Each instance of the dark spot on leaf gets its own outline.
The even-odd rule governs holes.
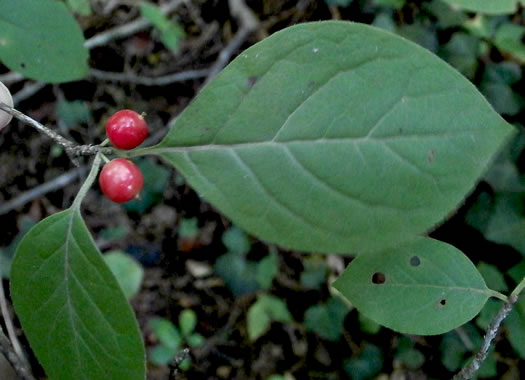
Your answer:
[[[400,135],[403,133],[403,128],[399,128],[398,131]]]
[[[410,258],[410,265],[415,266],[419,266],[421,262],[419,257],[418,256],[414,256]]]
[[[247,86],[250,88],[254,87],[257,82],[259,79],[259,77],[255,76],[251,76],[253,77],[248,77],[247,82]]]
[[[431,163],[434,161],[436,154],[434,150],[430,150],[432,151],[429,151],[428,156],[428,162]]]
[[[445,300],[447,299],[441,299],[439,303],[440,303],[441,306],[445,306],[447,301]]]
[[[20,65],[22,69],[25,69],[26,68],[26,64],[22,62]]]
[[[372,275],[372,282],[375,284],[382,284],[386,282],[386,278],[385,274],[380,272],[377,272]]]
[[[309,90],[313,89],[317,86],[317,82],[315,81],[309,81],[307,85],[307,86]]]

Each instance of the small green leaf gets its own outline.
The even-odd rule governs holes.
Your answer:
[[[199,347],[203,345],[205,341],[205,339],[202,335],[198,334],[193,334],[187,337],[186,338],[187,344],[191,347]]]
[[[359,312],[358,319],[360,324],[360,328],[363,332],[374,335],[378,333],[381,329],[381,325],[380,325],[371,319],[367,317],[363,314]]]
[[[105,263],[77,208],[72,208],[53,215],[43,220],[27,233],[17,249],[11,272],[11,294],[16,312],[32,348],[50,379],[70,380],[87,379],[99,380],[106,378],[128,380],[143,380],[145,376],[144,348],[136,319],[117,281]]]
[[[496,266],[488,264],[484,262],[480,262],[476,265],[478,270],[484,279],[486,283],[489,288],[497,291],[504,292],[508,291],[508,287],[506,283],[503,275]]]
[[[310,288],[315,289],[319,289],[326,282],[326,278],[328,273],[328,267],[324,257],[315,256],[311,255],[304,258],[303,263],[304,267],[304,271],[301,273],[300,280],[301,285]]]
[[[181,335],[178,330],[171,321],[163,318],[155,318],[149,321],[152,330],[163,345],[169,348],[174,351],[177,351],[182,344],[182,339]]]
[[[73,101],[69,101],[62,99],[58,102],[57,109],[57,114],[64,122],[69,128],[77,124],[83,124],[87,123],[90,119],[91,114],[89,109],[86,104],[82,101],[78,100]]]
[[[257,263],[256,276],[257,281],[261,289],[266,289],[266,290],[270,288],[275,277],[278,273],[279,269],[279,259],[275,251],[271,251],[270,253]]]
[[[54,0],[0,0],[0,59],[10,70],[22,73],[25,77],[51,83],[67,82],[83,78],[88,75],[88,52],[84,45],[84,38],[80,27],[66,7],[64,3]]]
[[[344,302],[337,298],[332,297],[326,304],[314,305],[307,309],[305,315],[305,326],[307,330],[314,332],[324,339],[335,341],[339,339],[342,333],[345,318],[349,311],[348,307]]]
[[[243,255],[249,252],[251,248],[251,244],[245,232],[238,228],[233,226],[226,231],[225,231],[222,237],[222,243],[225,245],[229,252],[240,255]]]
[[[183,29],[176,23],[169,20],[156,5],[144,2],[140,6],[140,10],[143,17],[149,20],[160,33],[161,40],[166,47],[174,51],[178,49],[180,40],[185,34]]]
[[[511,23],[504,23],[498,28],[494,37],[494,43],[497,48],[503,52],[511,54],[521,62],[525,62],[525,46],[523,42],[523,38],[525,34],[525,28],[524,26]]]
[[[193,239],[197,238],[199,231],[198,222],[197,218],[191,218],[189,219],[182,219],[179,224],[178,233],[181,238],[189,239]]]
[[[457,249],[445,243],[428,238],[420,238],[393,249],[359,256],[351,262],[341,277],[333,284],[358,310],[377,322],[396,331],[410,334],[427,335],[441,334],[457,327],[472,319],[481,309],[493,292],[487,288],[482,277],[469,259]]]
[[[214,267],[215,271],[226,283],[234,295],[238,296],[256,291],[260,287],[256,278],[257,267],[255,263],[247,261],[246,258],[235,253],[227,253],[227,254],[220,256],[217,260]]]
[[[443,0],[445,2],[458,7],[464,9],[468,11],[477,12],[488,14],[507,14],[514,13],[517,9],[517,7],[519,0]]]
[[[185,110],[159,145],[143,149],[140,153],[161,155],[187,178],[189,184],[239,226],[260,238],[296,250],[347,254],[369,252],[394,246],[428,230],[448,215],[463,199],[484,171],[491,157],[514,129],[496,114],[471,83],[437,57],[400,37],[370,26],[351,22],[326,21],[296,25],[279,32],[256,44],[241,54],[211,82]]]
[[[179,325],[182,335],[185,336],[190,335],[194,330],[197,324],[197,316],[195,312],[193,310],[189,309],[185,309],[180,313],[179,318]]]
[[[156,345],[149,353],[149,360],[153,363],[157,365],[166,365],[170,363],[178,352],[178,350],[162,345]]]
[[[276,321],[284,323],[290,322],[292,321],[292,317],[285,303],[280,299],[270,295],[262,294],[254,304],[249,309],[247,315],[247,323],[248,333],[250,340],[254,341],[264,334],[269,328],[272,321]]]
[[[383,353],[377,346],[370,344],[366,344],[364,348],[360,353],[358,357],[346,360],[344,363],[345,372],[354,380],[362,380],[371,379],[380,372],[383,366]]]
[[[143,279],[144,271],[141,265],[134,259],[126,253],[119,251],[112,251],[105,254],[104,257],[106,263],[115,276],[125,295],[129,299],[138,293]]]
[[[79,14],[83,16],[87,16],[91,15],[92,12],[91,7],[89,0],[67,0],[67,4],[72,11]]]
[[[124,204],[124,208],[128,211],[142,214],[155,205],[159,203],[163,200],[163,194],[169,180],[171,173],[165,166],[161,165],[150,159],[141,159],[136,162],[144,177],[144,186],[139,195],[140,199],[131,201]]]
[[[496,204],[494,213],[491,218],[485,232],[485,237],[489,240],[502,244],[508,244],[520,252],[525,256],[525,200],[519,195],[507,194],[509,195],[502,195],[496,198]]]

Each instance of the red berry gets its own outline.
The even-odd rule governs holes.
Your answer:
[[[99,184],[102,191],[109,199],[117,203],[122,203],[127,202],[135,198],[142,189],[144,182],[143,176],[139,168],[132,162],[123,158],[117,158],[106,164],[101,171],[99,178]]]
[[[106,124],[106,132],[109,139],[116,148],[123,149],[132,149],[144,142],[144,141],[148,135],[148,127],[143,117],[135,111],[129,110],[120,110],[110,117]]]

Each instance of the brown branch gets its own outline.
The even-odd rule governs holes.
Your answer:
[[[481,347],[479,351],[469,363],[468,365],[464,367],[461,371],[452,378],[452,380],[467,380],[472,378],[478,370],[487,357],[491,344],[498,332],[502,321],[506,318],[513,308],[518,299],[518,295],[512,295],[506,303],[502,307],[491,322],[488,328]]]

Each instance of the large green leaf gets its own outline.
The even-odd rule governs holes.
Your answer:
[[[445,243],[428,238],[419,238],[395,249],[366,255],[361,255],[351,262],[343,274],[333,285],[338,290],[361,312],[373,320],[394,330],[404,333],[424,335],[441,334],[462,325],[474,317],[481,309],[487,300],[494,292],[488,289],[482,277],[470,260],[457,249]]]
[[[159,154],[181,171],[196,190],[240,226],[259,237],[290,248],[308,251],[351,253],[375,250],[394,245],[431,228],[457,206],[484,170],[489,159],[513,128],[497,115],[470,82],[442,61],[422,48],[390,33],[362,24],[330,21],[297,25],[277,33],[248,49],[230,64],[197,98],[184,112],[160,144],[136,153]]]
[[[145,378],[145,355],[140,332],[134,315],[117,281],[105,264],[82,219],[78,209],[72,208],[53,215],[40,222],[24,237],[17,250],[11,269],[11,293],[15,309],[31,346],[50,379],[70,380],[104,379],[141,380]]]
[[[523,4],[523,0],[443,0],[443,1],[452,5],[470,11],[483,13],[490,14],[507,14],[516,12],[517,10],[518,2]]]
[[[82,31],[71,14],[63,3],[55,0],[0,0],[0,61],[12,70],[22,73],[25,77],[53,83],[71,81],[85,77],[88,73],[88,67],[87,63],[88,53],[84,45],[84,39]]]

